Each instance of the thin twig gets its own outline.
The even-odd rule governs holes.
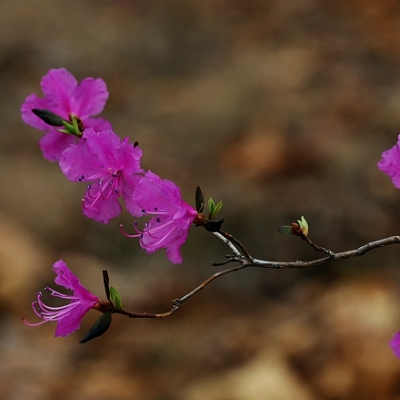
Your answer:
[[[303,235],[299,236],[305,241],[312,247],[317,251],[322,252],[330,256],[331,257],[333,257],[334,253],[330,250],[323,247],[317,245],[308,238],[310,237]]]
[[[272,261],[268,261],[253,259],[251,265],[256,267],[285,269],[290,268],[301,268],[305,269],[310,268],[314,268],[321,265],[352,258],[359,257],[372,250],[389,245],[400,243],[400,236],[392,236],[390,237],[370,242],[356,249],[335,253],[330,251],[330,256],[310,261],[295,261],[290,262]]]
[[[220,271],[214,274],[190,292],[180,298],[173,301],[173,307],[169,311],[161,313],[139,313],[129,312],[122,309],[114,309],[113,312],[119,314],[126,315],[131,318],[164,318],[169,316],[176,312],[185,301],[186,301],[205,288],[209,284],[213,281],[222,276],[251,266],[251,265],[247,263],[243,263],[238,266]]]
[[[361,256],[372,250],[393,244],[400,244],[400,236],[394,236],[370,242],[356,249],[336,253],[329,251],[329,256],[314,260],[308,261],[293,261],[289,262],[277,261],[268,261],[252,258],[236,238],[231,240],[230,235],[225,233],[229,238],[229,240],[226,235],[222,237],[215,235],[221,239],[226,239],[235,243],[245,252],[246,258],[241,255],[236,249],[235,254],[230,257],[228,262],[238,262],[239,265],[215,273],[198,286],[188,293],[180,298],[176,299],[172,302],[172,307],[169,311],[161,313],[136,313],[114,308],[111,312],[125,315],[131,318],[164,318],[172,315],[179,309],[181,305],[203,289],[212,282],[222,276],[250,267],[273,268],[283,269],[296,268],[308,269],[334,262]],[[230,244],[224,240],[225,243],[233,250]]]
[[[241,254],[234,245],[231,240],[222,235],[221,233],[217,232],[212,232],[215,236],[224,242],[231,250],[234,255],[239,257],[243,256]]]
[[[251,261],[252,259],[252,257],[242,243],[232,235],[227,232],[220,230],[220,232],[219,233],[230,242],[234,244],[242,251],[243,255],[247,260]]]

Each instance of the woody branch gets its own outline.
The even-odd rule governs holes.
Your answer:
[[[131,318],[163,318],[168,317],[175,313],[181,306],[185,302],[201,291],[212,282],[221,277],[250,267],[282,269],[309,269],[319,267],[323,265],[365,255],[368,252],[383,247],[394,244],[400,244],[400,236],[392,236],[367,243],[355,249],[338,252],[333,252],[322,247],[316,245],[307,237],[302,235],[298,235],[317,251],[323,252],[329,255],[325,257],[307,261],[295,260],[297,261],[270,261],[253,258],[246,249],[241,242],[226,232],[221,231],[212,233],[225,243],[230,249],[232,253],[226,256],[226,261],[219,263],[213,262],[213,265],[218,266],[233,263],[239,264],[232,267],[216,272],[191,291],[179,298],[172,301],[172,308],[168,311],[161,313],[139,313],[131,312],[121,309],[113,308],[113,312],[127,316]]]

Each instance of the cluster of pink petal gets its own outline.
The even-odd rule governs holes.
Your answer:
[[[122,209],[119,199],[123,199],[127,210],[134,216],[153,215],[152,219],[146,224],[142,232],[136,229],[140,244],[149,254],[160,248],[166,248],[168,258],[175,263],[183,262],[179,249],[187,238],[189,227],[198,213],[182,200],[179,189],[174,183],[162,179],[150,171],[143,176],[143,171],[140,167],[142,152],[137,146],[129,143],[129,137],[122,140],[111,130],[110,123],[100,118],[90,117],[101,112],[108,97],[106,85],[101,79],[86,78],[79,85],[75,78],[64,68],[50,70],[41,80],[41,85],[45,98],[39,98],[35,93],[28,96],[22,106],[21,111],[24,122],[46,132],[39,143],[45,158],[52,161],[59,161],[60,168],[70,181],[88,183],[86,192],[82,201],[83,214],[101,223],[107,223],[113,218],[119,215]],[[82,138],[77,142],[76,136],[61,132],[55,127],[48,125],[32,111],[34,109],[47,110],[68,121],[77,117],[83,126]],[[39,294],[37,302],[44,314],[46,309]]]
[[[53,161],[58,160],[61,169],[68,179],[75,182],[84,182],[88,183],[86,192],[82,201],[83,214],[101,223],[107,223],[113,218],[119,215],[122,209],[119,199],[123,199],[127,210],[134,216],[149,215],[154,216],[137,235],[131,235],[139,238],[140,245],[150,253],[160,248],[166,248],[168,258],[175,263],[183,262],[179,249],[187,238],[189,228],[198,213],[182,200],[179,188],[172,182],[163,180],[150,171],[143,175],[143,171],[140,167],[142,152],[137,146],[129,143],[129,138],[121,139],[112,131],[109,122],[99,118],[90,117],[101,112],[108,97],[106,85],[101,79],[86,78],[79,85],[74,77],[64,68],[50,70],[42,79],[41,85],[45,98],[40,98],[34,94],[28,96],[22,106],[22,117],[25,122],[46,132],[40,143],[45,158]],[[64,133],[47,124],[32,111],[32,109],[47,110],[68,121],[75,116],[83,125],[84,130],[81,139],[77,142],[76,136]],[[37,303],[41,302],[40,295]]]
[[[397,358],[400,358],[400,332],[397,332],[393,337],[389,344],[393,352]]]
[[[390,149],[382,153],[382,158],[378,164],[378,168],[385,173],[390,177],[395,187],[400,189],[400,135],[399,135],[397,144]]]
[[[70,145],[62,154],[59,164],[61,169],[69,180],[77,182],[90,182],[83,200],[83,213],[88,217],[102,223],[107,223],[113,218],[119,215],[122,209],[118,199],[123,198],[127,209],[131,214],[137,216],[141,215],[140,209],[133,200],[133,192],[143,173],[140,167],[142,152],[140,148],[129,143],[129,137],[122,140],[111,130],[97,132],[92,129],[86,129],[81,140],[76,144]]]
[[[141,247],[145,249],[149,254],[161,248],[167,248],[167,257],[174,263],[182,263],[182,258],[180,250],[187,237],[189,229],[194,220],[197,215],[197,211],[182,200],[180,189],[172,182],[167,180],[163,180],[155,174],[150,171],[148,171],[136,187],[133,194],[133,198],[137,205],[142,209],[143,215],[153,215],[151,219],[145,226],[143,231],[139,231],[136,227],[137,235],[125,235],[133,237],[138,237]]]
[[[64,261],[60,260],[54,264],[53,269],[56,274],[55,283],[73,291],[73,295],[67,295],[47,287],[46,289],[50,291],[51,296],[70,301],[66,305],[58,307],[52,307],[45,304],[42,299],[42,293],[38,293],[36,301],[32,303],[32,307],[35,313],[42,321],[32,324],[24,320],[25,323],[30,326],[36,326],[48,322],[57,322],[57,326],[55,336],[67,336],[75,331],[79,329],[82,318],[87,312],[98,304],[99,298],[91,293],[81,284],[79,280],[70,270]]]

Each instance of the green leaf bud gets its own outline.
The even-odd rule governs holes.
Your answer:
[[[278,232],[282,234],[288,235],[293,233],[292,226],[287,225],[285,226],[280,226],[282,227],[278,228]]]
[[[116,309],[121,309],[123,305],[122,302],[121,297],[119,293],[115,288],[111,286],[110,289],[110,298]]]
[[[304,236],[308,236],[308,233],[309,229],[308,224],[304,216],[303,215],[299,221],[298,219],[298,223]]]

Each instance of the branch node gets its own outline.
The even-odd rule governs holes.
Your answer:
[[[177,308],[176,309],[180,307],[182,303],[182,300],[180,299],[174,299],[172,302],[173,308]]]
[[[325,253],[332,259],[336,258],[335,257],[335,253],[328,249],[325,249]]]
[[[369,243],[362,246],[357,249],[357,253],[358,255],[362,255],[366,253],[368,251],[370,246],[369,244]]]

